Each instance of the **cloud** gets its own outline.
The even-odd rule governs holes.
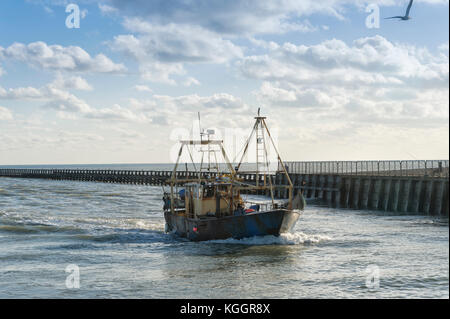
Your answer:
[[[275,50],[279,48],[279,46],[276,42],[270,41],[266,41],[259,39],[257,39],[253,37],[248,37],[249,40],[254,46],[263,48],[267,50]]]
[[[178,107],[181,109],[193,111],[200,109],[214,109],[229,110],[229,111],[237,109],[245,108],[246,105],[241,99],[227,93],[217,93],[210,96],[200,96],[196,94],[174,97],[163,95],[153,95],[154,98],[157,103],[162,103],[165,107],[172,106]]]
[[[50,101],[43,105],[46,107],[52,108],[60,111],[71,112],[82,113],[86,114],[94,112],[94,111],[88,103],[72,94],[68,92],[50,87],[45,89],[47,94],[44,98]]]
[[[109,5],[119,10],[124,16],[137,17],[147,21],[151,21],[156,24],[165,24],[172,23],[180,25],[194,25],[199,26],[212,32],[235,36],[265,34],[277,34],[291,31],[302,32],[316,31],[319,27],[312,26],[306,19],[312,15],[326,16],[341,20],[345,19],[345,15],[350,7],[364,8],[374,1],[368,0],[324,0],[320,1],[310,0],[295,1],[291,0],[239,0],[231,1],[223,0],[217,1],[155,0],[151,1],[141,0],[110,0]],[[380,6],[398,6],[400,2],[392,0],[380,0],[376,2]],[[448,0],[424,0],[427,4],[440,5],[448,5]],[[401,5],[406,5],[404,0]]]
[[[143,92],[147,92],[151,93],[153,92],[152,89],[145,85],[135,85],[134,88],[136,91]]]
[[[120,36],[116,37],[115,45],[119,45],[119,48],[140,60],[144,60],[149,58],[157,60],[161,62],[203,62],[222,63],[237,57],[242,57],[243,53],[239,47],[215,33],[201,27],[190,25],[182,25],[171,23],[164,25],[153,24],[136,18],[131,19],[127,18],[124,23],[125,28],[140,35],[138,37],[130,36]],[[131,48],[126,48],[121,46],[122,43],[131,44]]]
[[[46,94],[42,91],[33,87],[22,87],[11,89],[6,90],[0,86],[0,98],[5,99],[36,99],[43,98]]]
[[[138,62],[142,78],[149,81],[170,84],[176,84],[172,76],[176,75],[180,76],[185,74],[184,63],[208,63],[223,64],[233,59],[244,57],[241,48],[217,34],[201,27],[187,24],[183,25],[170,23],[163,25],[151,23],[137,18],[125,18],[124,27],[135,34],[116,35],[110,45],[111,49],[122,53]]]
[[[39,41],[27,44],[15,43],[6,48],[0,47],[0,59],[9,59],[14,61],[23,62],[39,68],[58,71],[81,72],[115,73],[126,72],[126,67],[122,64],[116,64],[103,54],[99,54],[93,57],[83,49],[77,46],[47,45],[45,42]]]
[[[100,3],[98,5],[99,11],[100,9],[101,14],[106,15],[111,15],[116,14],[120,11],[118,9],[109,5]]]
[[[414,79],[433,80],[448,82],[448,61],[433,56],[427,52],[411,47],[395,44],[380,36],[362,38],[354,41],[352,46],[347,45],[344,41],[334,39],[325,41],[319,44],[309,46],[286,43],[276,50],[272,51],[270,56],[258,56],[246,57],[242,63],[242,71],[248,75],[255,75],[259,66],[264,69],[260,77],[276,76],[274,71],[280,67],[282,68],[282,75],[276,77],[280,78],[284,76],[293,77],[299,68],[307,69],[296,76],[300,80],[304,80],[308,70],[321,70],[328,73],[334,70],[352,70],[361,74],[369,75],[368,80],[376,75],[382,75],[384,78],[377,78],[382,81],[391,77],[399,79]]]
[[[162,125],[170,125],[170,127],[189,127],[192,123],[192,119],[197,119],[197,112],[202,112],[202,116],[209,125],[215,125],[223,127],[239,127],[239,118],[244,114],[248,115],[249,107],[242,99],[227,93],[217,93],[210,95],[202,96],[195,94],[177,96],[161,95],[153,94],[151,98],[147,99],[142,99],[130,98],[128,107],[136,113],[144,114],[153,124]],[[223,117],[224,113],[234,115],[231,117]],[[183,113],[183,117],[178,115]]]
[[[92,108],[87,102],[68,92],[55,87],[54,88],[53,83],[39,89],[30,87],[5,90],[0,87],[0,98],[11,99],[39,100],[45,102],[41,107],[53,109],[59,112],[60,117],[76,119],[77,118],[67,114],[72,113],[76,115],[80,115],[86,118],[92,119],[123,120],[141,122],[146,121],[146,116],[135,114],[130,110],[122,107],[116,104],[109,108]]]
[[[170,77],[176,75],[184,75],[186,72],[182,64],[180,63],[169,63],[149,62],[141,63],[139,67],[142,79],[147,81],[167,84],[172,85],[176,85],[176,81]]]
[[[40,88],[28,87],[10,88],[6,90],[0,86],[0,99],[19,100],[36,100],[46,102],[44,106],[63,111],[87,113],[92,111],[92,109],[86,102],[72,94],[60,88],[62,84],[58,79],[53,82]]]
[[[444,43],[439,46],[438,49],[440,52],[448,56],[449,54],[449,43],[447,42],[448,43]]]
[[[153,94],[150,100],[144,100],[130,99],[128,107],[117,104],[107,107],[93,107],[86,101],[65,90],[67,87],[85,89],[87,83],[81,77],[75,77],[64,79],[58,76],[54,81],[40,88],[28,87],[22,87],[5,89],[0,86],[0,99],[42,101],[42,107],[55,110],[60,118],[74,120],[80,116],[87,119],[98,120],[114,120],[141,123],[152,123],[158,125],[166,125],[170,123],[177,123],[186,119],[179,119],[180,112],[189,112],[194,113],[205,110],[211,115],[215,114],[218,120],[223,111],[239,114],[248,110],[248,106],[239,98],[227,93],[218,93],[207,96],[200,96],[196,94],[179,96],[157,95]],[[139,91],[147,91],[151,89],[144,85],[136,85],[135,89]]]
[[[136,139],[140,139],[145,138],[145,135],[142,134],[134,130],[127,129],[118,127],[113,127],[112,130],[117,132],[120,133],[120,137],[126,140],[128,140],[132,141]]]
[[[132,111],[117,104],[115,104],[109,108],[93,109],[85,113],[83,117],[91,119],[112,120],[125,120],[135,122],[143,122],[148,121],[145,115],[141,114],[137,114]]]
[[[192,123],[192,119],[197,118],[197,112],[202,112],[202,117],[209,126],[216,125],[223,127],[239,126],[239,117],[243,114],[248,114],[249,106],[240,98],[227,93],[217,93],[207,96],[202,96],[194,94],[178,96],[158,95],[154,94],[150,100],[139,100],[133,99],[131,103],[135,109],[142,110],[154,123],[167,125],[169,122],[172,127],[189,127]],[[234,117],[224,117],[223,114],[234,114]],[[185,114],[181,118],[179,114]]]
[[[53,14],[54,12],[54,10],[47,6],[44,6],[45,13],[46,12],[49,14]]]
[[[299,90],[292,89],[288,90],[275,86],[268,82],[264,82],[259,90],[258,97],[266,101],[270,101],[274,103],[278,106],[286,106],[306,108],[315,108],[334,107],[340,100],[332,97],[328,93],[318,89],[310,88]]]
[[[444,87],[448,86],[448,57],[431,55],[427,50],[393,43],[380,36],[356,39],[351,47],[343,41],[334,39],[310,46],[287,43],[271,50],[268,54],[256,56],[248,56],[241,60],[238,65],[245,76],[273,81],[275,80],[293,83],[332,83],[336,85],[348,86],[355,83],[371,85],[376,84],[401,84],[430,85]]]
[[[54,87],[62,89],[72,89],[88,91],[92,91],[93,89],[91,85],[83,78],[79,76],[75,76],[69,77],[63,76],[59,73],[54,81],[50,84]]]
[[[314,29],[308,22],[302,22],[297,19],[316,13],[320,13],[333,16],[340,17],[342,8],[338,1],[292,1],[288,0],[278,1],[239,0],[235,1],[195,1],[187,3],[183,0],[167,1],[150,1],[136,0],[128,1],[112,0],[111,4],[126,15],[139,17],[160,24],[173,23],[183,25],[196,25],[213,32],[232,35],[243,35],[267,33],[281,33],[289,31],[295,31],[308,32]]]
[[[4,107],[0,106],[0,120],[12,120],[13,118],[12,112],[8,109]]]
[[[295,112],[297,121],[301,118],[308,122],[300,122],[313,128],[316,123],[328,123],[320,129],[323,133],[338,125],[355,125],[354,123],[378,124],[386,126],[395,125],[399,127],[439,127],[448,130],[449,105],[448,90],[449,82],[448,55],[440,53],[432,54],[427,49],[391,42],[380,36],[357,39],[350,44],[343,41],[334,39],[311,45],[295,45],[289,42],[278,46],[268,46],[263,43],[267,50],[265,54],[248,56],[237,62],[237,66],[243,75],[248,78],[262,80],[262,85],[252,93],[265,109],[273,109],[274,116],[279,118],[285,112]],[[295,122],[289,123],[290,119],[279,119],[285,122],[287,127],[296,127]]]
[[[66,129],[57,129],[51,128],[33,127],[33,128],[22,131],[20,135],[12,134],[0,134],[0,138],[3,142],[0,146],[0,150],[8,150],[10,151],[25,150],[27,155],[31,149],[37,149],[44,152],[54,150],[59,150],[65,153],[74,149],[83,149],[87,144],[89,148],[96,142],[102,142],[106,139],[99,134],[84,132],[72,132]]]
[[[43,107],[51,108],[59,111],[81,113],[87,113],[94,112],[90,105],[83,100],[55,85],[56,82],[59,86],[58,80],[40,88],[29,87],[9,88],[7,91],[0,86],[0,99],[19,100],[35,100],[44,102]]]
[[[184,86],[189,87],[193,85],[200,85],[200,82],[196,79],[192,77],[188,77],[183,83]]]
[[[48,109],[52,109],[58,112],[57,114],[60,118],[69,119],[76,119],[80,116],[90,119],[109,120],[121,120],[137,122],[141,122],[150,121],[143,113],[135,113],[129,109],[116,104],[111,107],[101,108],[95,108],[91,106],[84,100],[67,91],[66,89],[91,90],[90,86],[82,77],[72,77],[64,78],[59,75],[52,82],[40,88],[28,87],[22,87],[5,89],[0,86],[0,99],[15,100],[22,100],[41,101],[44,103],[42,107]]]

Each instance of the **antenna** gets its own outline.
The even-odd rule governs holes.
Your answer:
[[[198,112],[198,116],[199,128],[200,132],[199,130],[200,133],[200,137],[202,134],[201,125],[200,116],[200,112]]]
[[[200,142],[199,146],[201,154],[202,154],[201,157],[200,168],[199,172],[203,172],[202,171],[204,167],[204,161],[205,153],[207,153],[207,164],[206,168],[208,173],[210,173],[212,168],[215,168],[219,173],[219,166],[217,162],[217,158],[215,152],[217,152],[217,150],[211,149],[211,145],[210,144],[211,140],[210,136],[214,135],[215,134],[215,130],[211,129],[203,129],[202,131],[201,123],[201,119],[200,112],[198,112],[198,118],[200,134]],[[214,153],[214,157],[216,161],[215,166],[216,167],[211,167],[211,153]],[[206,139],[207,145],[206,149],[203,148],[203,144],[205,137]]]

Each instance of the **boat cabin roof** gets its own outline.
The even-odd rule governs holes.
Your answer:
[[[181,140],[180,143],[184,145],[206,145],[210,144],[215,145],[220,145],[224,142],[221,140]]]
[[[200,182],[202,183],[194,182],[190,182],[192,183],[187,183],[183,185],[186,187],[203,187],[220,186],[228,186],[232,185],[231,183],[215,182]]]

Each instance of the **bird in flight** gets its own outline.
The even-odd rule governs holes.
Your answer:
[[[406,12],[404,16],[396,16],[385,18],[386,19],[394,19],[396,18],[402,20],[406,20],[404,21],[411,19],[411,17],[409,17],[409,13],[412,5],[413,4],[413,0],[410,0],[410,1],[407,8]]]

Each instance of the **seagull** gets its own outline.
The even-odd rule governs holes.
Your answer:
[[[396,16],[385,18],[386,19],[391,19],[398,18],[398,19],[406,21],[407,20],[411,19],[411,17],[409,17],[409,13],[413,2],[413,0],[410,0],[410,1],[407,8],[405,15],[406,16]]]

